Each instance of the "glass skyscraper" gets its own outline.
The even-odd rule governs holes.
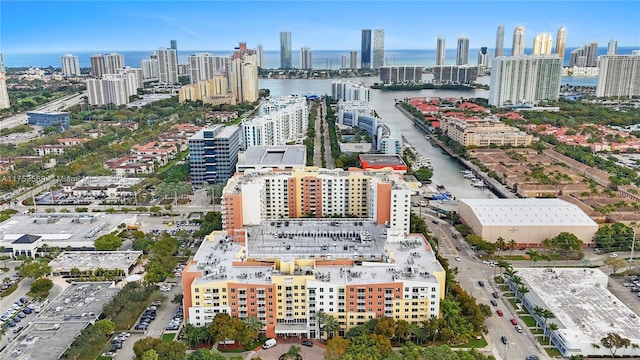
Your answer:
[[[292,69],[292,58],[291,31],[280,31],[280,67],[283,69]]]
[[[362,29],[361,56],[361,69],[371,69],[371,29]]]

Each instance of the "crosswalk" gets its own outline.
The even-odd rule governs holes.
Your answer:
[[[153,337],[157,337],[159,338],[163,335],[164,331],[165,330],[149,330],[145,332],[146,337],[147,336]]]

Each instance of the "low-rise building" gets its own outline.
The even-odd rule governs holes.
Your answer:
[[[389,155],[387,154],[360,154],[359,157],[360,167],[364,170],[376,169],[377,170],[381,169],[390,168],[394,171],[403,174],[407,172],[407,165],[404,161],[400,155],[394,154]]]
[[[68,112],[49,112],[31,111],[27,113],[28,124],[44,127],[53,127],[60,131],[64,131],[69,129],[70,123],[70,118]]]
[[[134,196],[134,187],[142,182],[143,178],[138,178],[118,176],[88,176],[74,183],[67,183],[63,184],[63,192],[67,194],[72,194],[75,198],[80,198],[88,196],[95,197],[100,197],[105,196],[109,198],[126,198]]]
[[[280,146],[251,146],[244,152],[238,153],[238,161],[236,168],[236,172],[243,172],[249,169],[261,169],[272,168],[286,170],[291,170],[297,167],[304,167],[306,163],[306,147],[301,145],[284,145]]]
[[[34,213],[29,215],[16,214],[0,224],[0,246],[13,257],[25,256],[35,258],[46,252],[51,248],[56,247],[75,251],[95,249],[94,241],[99,237],[117,230],[119,224],[134,225],[138,216],[130,214],[115,214],[93,213],[89,214],[55,213]]]
[[[38,156],[43,156],[51,154],[56,155],[60,155],[64,153],[67,146],[61,145],[43,145],[39,146],[34,146],[33,148],[35,152]]]
[[[50,360],[60,359],[79,334],[89,326],[99,320],[105,306],[121,290],[112,282],[82,282],[72,284],[50,303],[40,311],[39,315],[27,326],[17,338],[6,346],[0,353],[0,359],[27,359]]]
[[[533,140],[533,136],[503,123],[496,117],[489,117],[481,119],[476,118],[466,119],[450,116],[443,116],[440,122],[440,126],[441,130],[454,140],[464,146],[488,147],[492,145],[503,146],[507,145],[516,147],[521,146],[529,146]]]
[[[472,228],[473,232],[489,242],[496,242],[500,236],[507,241],[514,240],[522,247],[539,247],[544,239],[551,239],[563,232],[572,233],[583,242],[583,246],[593,246],[595,234],[599,225],[577,206],[560,199],[533,199],[463,199],[459,201],[458,212],[461,219]]]
[[[611,351],[600,342],[609,333],[615,333],[635,344],[640,343],[640,317],[608,290],[609,277],[599,269],[585,268],[517,268],[517,272],[523,283],[529,290],[524,296],[523,304],[543,331],[565,358],[576,355],[602,357],[611,357]],[[619,349],[626,356],[634,358],[640,357],[640,350],[636,345]],[[533,309],[537,307],[551,311],[554,317],[547,319],[541,318]],[[553,323],[558,328],[551,331],[549,327]]]
[[[155,166],[154,161],[157,161],[157,156],[148,156],[130,155],[119,158],[109,160],[105,163],[105,167],[110,170],[114,176],[121,176],[153,173]]]
[[[53,276],[61,276],[67,278],[73,278],[94,275],[98,275],[102,271],[108,271],[113,273],[117,279],[122,279],[131,273],[136,266],[138,260],[142,255],[142,251],[79,251],[75,252],[64,251],[51,261],[48,265],[51,267]]]

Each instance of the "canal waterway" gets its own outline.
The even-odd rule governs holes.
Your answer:
[[[464,178],[461,172],[464,168],[455,160],[438,147],[430,143],[425,137],[423,132],[414,125],[412,121],[395,108],[395,100],[410,97],[422,96],[431,97],[479,97],[488,98],[488,90],[455,91],[451,90],[435,90],[431,89],[416,91],[391,91],[371,90],[371,101],[375,110],[384,121],[398,128],[406,139],[420,155],[430,158],[433,169],[432,184],[443,184],[448,192],[457,199],[472,198],[497,198],[489,189],[473,187],[468,179]],[[259,79],[259,88],[267,88],[271,91],[271,95],[275,97],[288,94],[311,94],[322,95],[331,93],[331,80],[277,79]],[[379,79],[371,77],[369,78],[352,78],[351,80],[371,84]],[[482,83],[488,82],[487,76]]]

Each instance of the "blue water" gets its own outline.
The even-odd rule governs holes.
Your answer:
[[[65,53],[47,53],[29,54],[7,53],[3,54],[6,67],[61,67],[60,57]],[[390,65],[413,65],[434,66],[436,51],[432,49],[416,50],[385,50],[385,64]],[[341,65],[341,59],[344,54],[347,58],[347,66],[349,66],[350,50],[312,50],[312,65],[314,69],[339,69]],[[146,59],[153,54],[155,50],[124,51],[98,50],[100,51],[93,51],[75,52],[74,55],[79,56],[80,67],[90,67],[90,56],[97,52],[102,53],[118,52],[124,55],[126,66],[140,67],[141,60]],[[198,52],[209,52],[219,56],[231,56],[231,51],[209,50],[179,50],[179,63],[186,63],[189,55]],[[265,68],[278,68],[280,64],[280,56],[279,51],[264,51]],[[456,49],[447,49],[446,54],[446,63],[455,64]],[[478,49],[469,49],[469,62],[474,65],[477,61],[477,55]],[[619,54],[630,54],[636,47],[621,47],[617,49]],[[292,54],[295,68],[299,65],[299,51],[294,50]],[[569,53],[575,48],[568,48],[564,59],[567,66],[569,61]],[[599,47],[598,55],[606,55],[606,47]],[[505,54],[509,54],[511,49],[505,49]],[[525,53],[531,53],[530,49]],[[492,54],[493,49],[489,49]],[[358,65],[360,60],[358,55]]]

